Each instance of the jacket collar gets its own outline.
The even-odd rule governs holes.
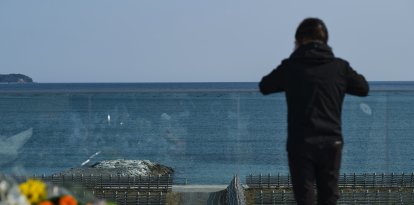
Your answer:
[[[330,61],[334,59],[334,55],[331,48],[327,45],[322,43],[316,42],[311,42],[304,45],[299,46],[291,55],[289,59],[296,60],[307,63],[325,63]]]

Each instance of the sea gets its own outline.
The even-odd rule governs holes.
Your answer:
[[[197,184],[228,184],[234,175],[238,175],[241,179],[251,174],[288,175],[286,149],[286,125],[287,110],[284,93],[280,93],[264,96],[259,93],[256,82],[236,83],[228,83],[54,83],[0,84],[0,172],[21,175],[43,174],[48,175],[75,167],[88,166],[100,161],[115,159],[148,160],[171,167],[175,170],[174,179],[176,183]],[[344,144],[341,173],[413,173],[414,166],[414,82],[370,82],[371,91],[368,97],[358,97],[347,95],[344,102],[342,116]]]

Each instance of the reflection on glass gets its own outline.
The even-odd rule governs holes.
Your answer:
[[[236,173],[242,178],[250,174],[288,174],[285,146],[286,138],[286,105],[284,96],[280,93],[266,98],[253,89],[227,90],[204,89],[200,91],[188,90],[157,90],[130,92],[106,92],[92,90],[88,92],[15,92],[3,93],[0,97],[0,158],[1,172],[32,174],[51,174],[75,167],[88,166],[101,160],[120,159],[150,160],[174,168],[176,181],[186,181],[191,184],[227,184]],[[343,108],[343,129],[345,144],[341,171],[345,173],[356,172],[411,172],[410,168],[414,166],[411,148],[414,125],[414,91],[375,91],[367,98],[346,97]]]
[[[0,136],[1,141],[0,142],[0,165],[6,165],[6,164],[11,162],[17,158],[19,154],[20,150],[23,146],[32,136],[33,132],[32,128],[30,128],[17,134],[9,137],[5,136]]]

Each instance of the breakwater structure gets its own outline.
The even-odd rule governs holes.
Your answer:
[[[295,204],[290,176],[286,175],[259,174],[245,176],[244,183],[238,181],[239,179],[235,177],[229,185],[218,185],[214,186],[208,185],[190,185],[174,184],[173,175],[145,176],[133,176],[93,175],[72,175],[32,176],[29,178],[38,178],[50,183],[62,186],[70,186],[74,193],[81,196],[90,195],[97,198],[112,201],[122,205],[132,204],[159,205],[191,204],[195,205],[200,204],[238,204],[265,205],[288,204]],[[349,174],[342,174],[339,179],[340,199],[337,204],[414,204],[414,173],[407,174],[405,173],[383,173],[379,174],[375,173],[353,173]],[[20,182],[29,177],[14,177]]]
[[[379,174],[375,173],[353,173],[349,174],[344,174],[340,175],[339,180],[340,200],[339,198],[338,204],[414,204],[414,173],[407,174],[403,173],[396,174],[391,172],[387,174],[383,173]],[[268,205],[279,204],[295,204],[290,176],[282,175],[250,175],[246,177],[246,185],[248,186],[249,200],[250,204],[264,204]]]
[[[99,199],[103,199],[114,202],[118,204],[145,204],[149,205],[162,204],[167,204],[167,193],[170,193],[172,189],[172,175],[144,176],[139,176],[93,175],[94,174],[86,175],[65,175],[52,175],[48,176],[42,175],[40,176],[36,175],[28,177],[29,176],[13,176],[19,182],[27,180],[29,178],[39,179],[48,183],[64,187],[68,187],[73,193],[75,195],[82,197],[86,197],[91,196]]]

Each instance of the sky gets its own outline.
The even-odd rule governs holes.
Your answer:
[[[365,76],[368,81],[410,81],[414,80],[414,0],[348,0],[344,1],[322,0],[295,0],[289,1],[273,0],[71,0],[0,0],[0,74],[21,73],[32,77],[34,81],[47,83],[58,82],[257,82],[274,68],[294,50],[294,33],[299,23],[306,17],[319,17],[327,24],[330,37],[329,42],[336,56],[347,60],[355,70]]]

